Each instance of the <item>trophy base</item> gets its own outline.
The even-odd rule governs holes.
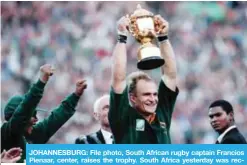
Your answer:
[[[137,63],[137,65],[138,69],[143,70],[149,70],[157,68],[161,66],[165,63],[164,59],[160,58],[162,57],[156,56],[151,56],[153,57],[148,57],[141,60]]]
[[[156,47],[150,43],[148,43],[141,47],[138,51],[138,61],[137,65],[138,69],[143,70],[148,70],[157,68],[161,66],[165,63],[164,59],[161,56],[160,49]]]

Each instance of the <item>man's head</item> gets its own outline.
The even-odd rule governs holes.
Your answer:
[[[149,115],[155,112],[157,107],[158,99],[157,87],[155,83],[146,73],[142,72],[135,72],[131,74],[130,74],[128,78],[129,82],[128,84],[129,86],[129,95],[130,101],[133,107],[135,108],[141,113],[145,115]]]
[[[228,102],[224,100],[218,100],[214,102],[209,106],[209,115],[210,123],[214,130],[219,133],[223,133],[227,128],[234,124],[234,114],[232,105]]]
[[[4,112],[5,120],[7,121],[12,120],[10,119],[15,116],[12,115],[22,115],[24,114],[20,114],[17,112],[16,111],[17,108],[23,100],[23,96],[16,95],[18,96],[15,96],[11,98],[10,99],[5,107]],[[38,120],[36,115],[37,111],[35,110],[30,120],[25,129],[28,134],[31,134],[33,128],[33,124],[34,126]]]
[[[109,122],[108,118],[109,106],[110,97],[109,95],[105,95],[101,97],[96,100],[94,104],[94,115],[95,119],[99,121],[102,127],[109,127]]]

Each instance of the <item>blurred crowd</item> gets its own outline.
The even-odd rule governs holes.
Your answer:
[[[3,123],[3,108],[8,99],[15,94],[22,94],[26,92],[31,84],[36,80],[39,67],[46,63],[54,64],[56,71],[46,88],[44,96],[39,107],[50,111],[58,105],[64,97],[75,90],[75,82],[79,77],[87,80],[88,86],[77,107],[77,112],[51,139],[48,143],[72,143],[81,134],[87,134],[97,130],[99,126],[93,117],[93,103],[100,96],[109,92],[111,81],[111,54],[116,41],[116,22],[120,17],[133,12],[138,4],[154,13],[163,16],[170,24],[169,36],[175,52],[178,69],[178,86],[180,90],[172,120],[171,133],[173,143],[213,143],[217,136],[209,125],[208,114],[208,106],[216,99],[226,99],[232,103],[235,111],[235,120],[241,132],[247,137],[247,13],[247,2],[241,2],[122,2],[96,2],[92,1],[82,2],[37,2],[20,1],[16,2],[1,2],[1,117]],[[133,37],[129,36],[127,45],[128,53],[128,73],[136,70],[137,50],[140,45],[135,41]],[[159,69],[147,71],[158,83],[161,74]],[[40,112],[39,116],[40,120],[50,113]]]

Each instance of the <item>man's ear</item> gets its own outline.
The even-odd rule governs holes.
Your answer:
[[[99,114],[95,112],[93,114],[95,119],[98,120],[99,120]]]
[[[129,97],[130,95],[130,99],[131,103],[137,104],[136,103],[136,96],[132,93],[130,93]]]
[[[234,113],[233,112],[229,112],[229,115],[228,113],[230,121],[233,122],[234,122]]]

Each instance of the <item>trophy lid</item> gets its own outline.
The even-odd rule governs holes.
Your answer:
[[[131,16],[138,17],[153,17],[154,14],[149,11],[142,8],[140,4],[139,5],[138,3],[137,8]]]

